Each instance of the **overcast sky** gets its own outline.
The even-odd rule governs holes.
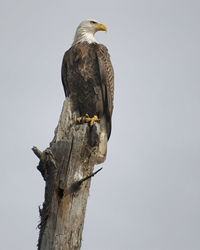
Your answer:
[[[200,72],[199,68],[200,60],[200,0],[144,0],[102,1],[88,0],[81,1],[25,0],[1,0],[0,15],[1,19],[0,26],[1,33],[0,44],[0,109],[1,119],[0,142],[1,162],[0,189],[1,198],[0,213],[0,242],[2,250],[35,250],[39,232],[36,228],[39,222],[38,206],[42,204],[44,195],[44,182],[36,168],[38,160],[30,149],[34,144],[43,151],[52,139],[56,128],[64,99],[64,94],[60,77],[60,71],[63,54],[71,45],[76,28],[83,19],[93,18],[108,25],[108,33],[100,32],[96,35],[97,40],[108,47],[115,71],[115,103],[113,119],[113,131],[109,142],[107,159],[103,165],[103,170],[92,180],[83,235],[83,250],[200,250]]]

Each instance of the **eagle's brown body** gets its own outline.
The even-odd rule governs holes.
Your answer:
[[[87,114],[92,118],[96,114],[100,119],[105,116],[107,127],[107,136],[109,140],[111,129],[111,119],[113,108],[114,80],[114,74],[112,65],[110,60],[110,56],[106,47],[103,45],[95,43],[82,42],[74,45],[66,52],[63,59],[62,70],[62,80],[64,88],[65,95],[70,97],[72,101],[74,111],[78,111],[80,116]]]

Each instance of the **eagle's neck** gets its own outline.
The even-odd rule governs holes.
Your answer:
[[[72,45],[74,45],[81,42],[88,42],[89,44],[92,43],[98,43],[96,39],[94,37],[94,33],[86,31],[83,27],[83,29],[78,29],[75,35],[74,40]]]

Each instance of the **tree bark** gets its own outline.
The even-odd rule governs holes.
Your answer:
[[[107,149],[107,137],[105,127],[105,121],[101,119],[100,123],[95,123],[94,127],[90,127],[88,123],[78,124],[76,120],[78,114],[72,111],[71,101],[68,97],[64,102],[63,107],[58,125],[55,131],[55,135],[50,145],[46,150],[42,152],[34,146],[33,149],[34,152],[40,160],[39,164],[37,168],[41,173],[46,183],[45,190],[45,200],[43,204],[43,208],[39,209],[41,220],[39,225],[40,231],[38,243],[38,250],[78,250],[81,246],[82,233],[86,208],[90,185],[91,177],[93,174],[94,165],[101,163],[105,160]]]

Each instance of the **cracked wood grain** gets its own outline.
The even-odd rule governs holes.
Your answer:
[[[91,179],[91,178],[97,171],[93,174],[94,165],[101,163],[105,160],[107,148],[107,136],[105,132],[106,125],[104,119],[99,123],[95,123],[91,133],[91,128],[86,124],[77,124],[76,120],[77,114],[72,112],[70,99],[67,98],[64,102],[58,125],[55,131],[55,135],[49,147],[42,152],[37,147],[33,147],[33,151],[40,160],[39,164],[37,168],[41,173],[45,181],[45,199],[42,208],[39,208],[41,219],[39,226],[40,231],[38,243],[38,250],[77,250],[81,248],[82,233],[83,229],[85,214]],[[73,185],[79,183],[80,188],[72,189]],[[94,136],[95,140],[91,141],[91,136]]]

